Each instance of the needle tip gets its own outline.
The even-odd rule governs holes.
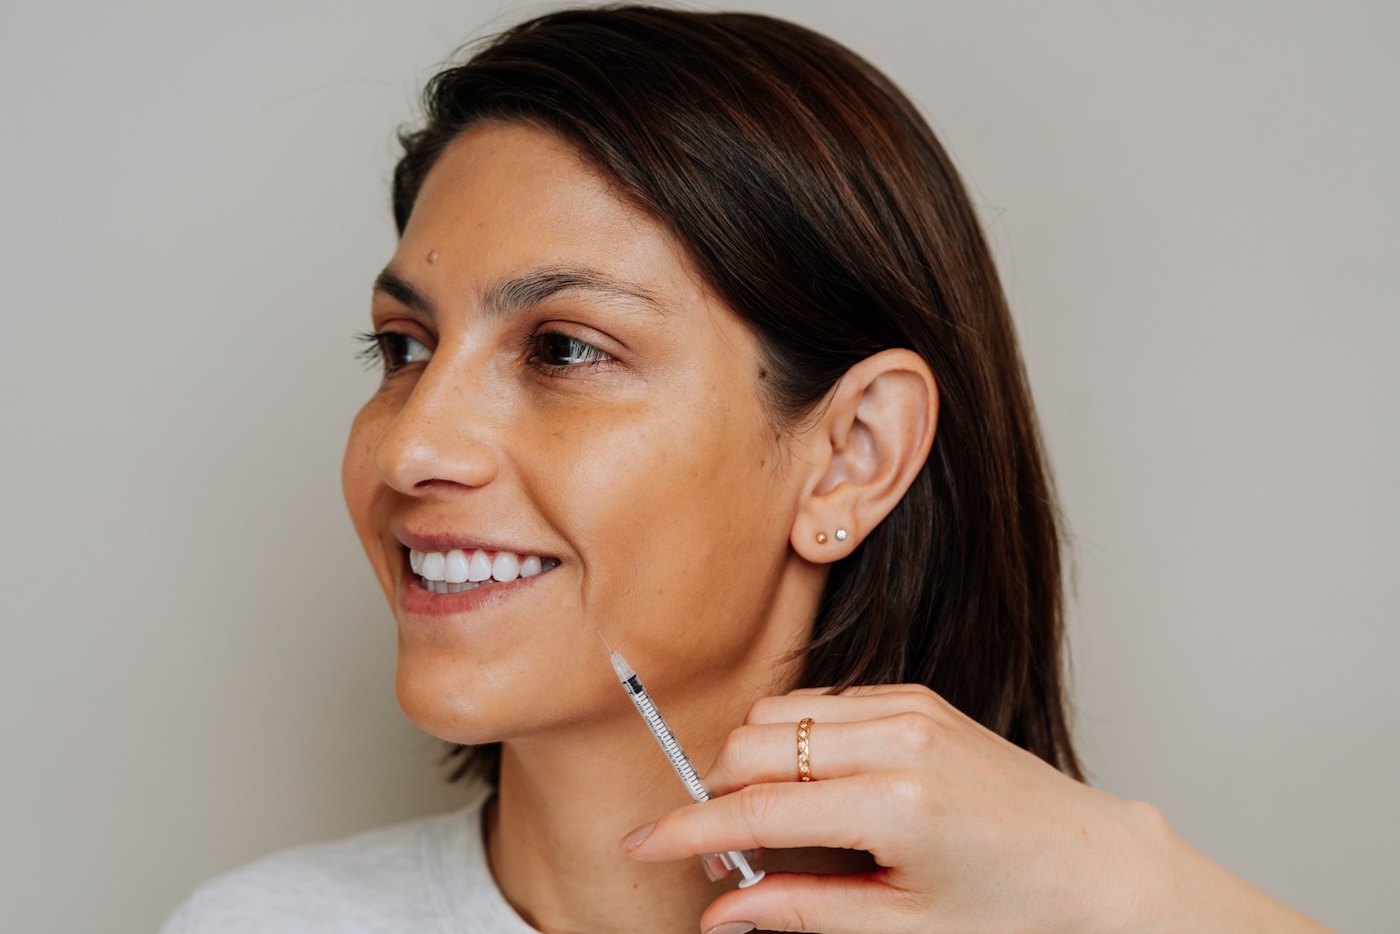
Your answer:
[[[612,666],[620,681],[626,682],[630,678],[635,677],[635,672],[621,655],[617,651],[613,650],[599,628],[598,633],[609,653]]]

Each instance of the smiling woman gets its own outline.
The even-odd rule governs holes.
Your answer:
[[[798,644],[765,621],[769,614],[753,595],[773,590],[794,475],[779,468],[781,445],[754,387],[759,364],[756,341],[741,320],[701,287],[684,252],[664,226],[615,196],[607,180],[555,134],[518,123],[485,121],[456,137],[427,176],[394,258],[377,287],[372,317],[385,365],[385,383],[357,418],[344,465],[350,511],[387,595],[400,609],[398,693],[409,716],[428,732],[464,744],[545,736],[554,756],[618,711],[618,688],[602,677],[576,677],[582,660],[603,661],[596,631],[603,629],[646,658],[667,683],[687,686],[702,674],[694,659],[707,657],[748,679]],[[498,583],[486,572],[510,554],[543,572]],[[575,688],[541,698],[521,685],[572,680]],[[455,593],[436,591],[475,580],[480,586]]]
[[[357,532],[398,622],[398,701],[416,725],[456,746],[479,793],[466,811],[272,858],[206,886],[172,919],[168,931],[639,931],[1320,930],[1185,847],[1151,808],[1082,785],[1062,701],[1060,566],[1055,508],[1013,330],[988,252],[956,171],[910,102],[872,67],[830,40],[771,18],[626,7],[553,13],[512,29],[430,83],[425,129],[407,135],[394,186],[399,248],[375,283],[369,353],[383,365],[383,382],[356,419],[344,458],[344,493]],[[690,807],[608,670],[599,632],[637,664],[716,798]],[[759,847],[766,878],[744,890],[693,856]]]

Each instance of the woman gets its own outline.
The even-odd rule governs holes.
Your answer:
[[[1060,567],[1053,499],[1012,328],[987,249],[954,168],[910,103],[871,66],[825,38],[771,18],[627,8],[557,12],[515,27],[428,86],[426,128],[406,136],[393,187],[400,246],[375,285],[369,352],[383,363],[384,382],[354,423],[343,479],[354,524],[399,622],[398,699],[415,724],[451,742],[481,791],[467,811],[272,858],[206,887],[172,921],[168,930],[797,931],[1323,930],[1190,851],[1149,808],[1082,785],[1062,699]],[[599,635],[632,660],[717,798],[693,806],[624,696]],[[766,879],[742,890],[698,855],[757,847]]]

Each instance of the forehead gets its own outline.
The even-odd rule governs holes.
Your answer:
[[[432,252],[443,261],[441,271],[454,268],[462,277],[479,282],[508,277],[518,270],[547,265],[567,265],[591,268],[630,279],[657,291],[697,298],[704,287],[683,246],[663,224],[622,196],[617,185],[558,134],[525,124],[488,122],[471,127],[447,146],[425,178],[399,245],[394,265],[415,264]]]

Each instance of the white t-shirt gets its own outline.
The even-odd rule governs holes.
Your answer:
[[[484,786],[474,800],[460,811],[386,827],[333,842],[300,847],[275,854],[207,882],[168,920],[161,934],[385,934],[538,934],[512,910],[495,884],[487,862],[480,814],[490,792]]]

